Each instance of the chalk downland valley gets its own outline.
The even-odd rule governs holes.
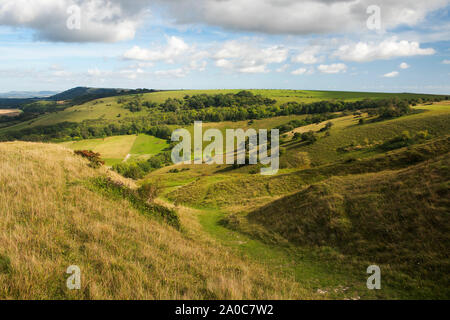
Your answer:
[[[450,243],[449,194],[450,105],[449,96],[441,95],[285,90],[225,90],[131,91],[77,88],[51,97],[31,99],[12,109],[0,109],[0,299],[381,299],[450,299]],[[181,127],[193,133],[196,120],[202,121],[205,129],[218,129],[225,135],[226,129],[278,129],[280,133],[280,169],[274,176],[259,175],[262,165],[242,165],[172,164],[169,156],[172,148],[171,133]],[[68,290],[66,268],[76,264],[82,271],[81,290]],[[381,268],[382,290],[369,290],[366,283],[370,264]]]

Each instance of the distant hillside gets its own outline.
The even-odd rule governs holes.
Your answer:
[[[125,94],[132,94],[154,92],[157,90],[144,89],[140,89],[134,90],[130,89],[110,88],[100,88],[80,87],[76,87],[60,93],[49,97],[49,100],[59,101],[60,100],[71,100],[75,104],[82,103],[93,100],[108,97],[120,95]]]
[[[40,91],[36,92],[30,91],[12,91],[4,93],[0,93],[0,98],[13,99],[18,99],[39,98],[44,98],[52,96],[58,94],[58,92],[54,91]]]

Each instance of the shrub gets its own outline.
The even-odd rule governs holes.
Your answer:
[[[312,131],[308,131],[310,132],[303,133],[301,136],[302,141],[307,143],[308,144],[312,144],[316,142],[317,140],[317,138],[314,132]]]
[[[88,159],[90,163],[89,166],[93,168],[98,168],[105,164],[105,162],[101,160],[101,156],[100,153],[96,153],[90,150],[77,150],[76,149],[75,154],[87,159]]]
[[[160,193],[163,188],[163,186],[160,180],[156,180],[156,181],[151,183],[149,182],[145,183],[138,189],[138,193],[141,199],[150,203],[153,203],[155,199],[159,196]]]

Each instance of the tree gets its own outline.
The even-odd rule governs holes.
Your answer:
[[[309,131],[309,132],[302,133],[301,137],[303,142],[305,142],[307,144],[312,144],[316,142],[317,140],[317,138],[314,132],[313,131]]]

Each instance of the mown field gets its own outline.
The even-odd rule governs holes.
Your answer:
[[[125,161],[129,161],[143,159],[147,159],[161,152],[168,147],[168,141],[144,134],[140,134],[138,135],[130,135],[107,137],[103,139],[93,139],[77,141],[73,141],[61,143],[60,144],[73,150],[91,150],[101,154],[104,161],[110,166]]]

